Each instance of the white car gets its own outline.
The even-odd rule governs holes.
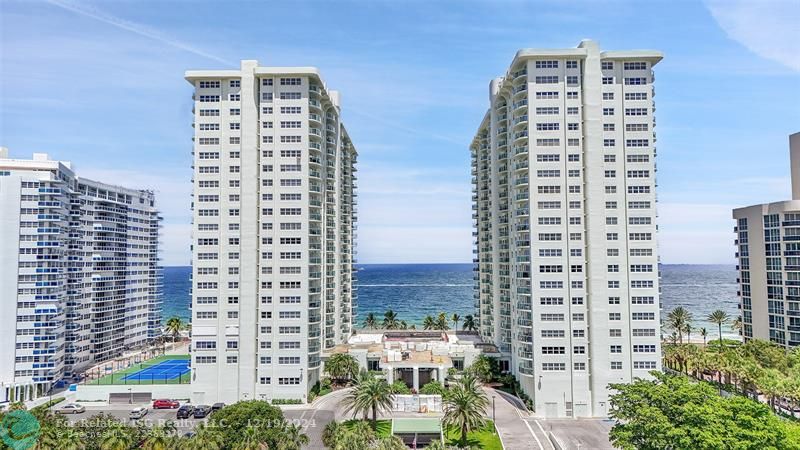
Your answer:
[[[63,406],[56,411],[60,414],[79,414],[85,412],[85,407],[81,405],[74,403],[70,403]]]
[[[142,418],[146,415],[148,411],[146,407],[137,407],[130,412],[129,416],[131,420],[141,419]]]

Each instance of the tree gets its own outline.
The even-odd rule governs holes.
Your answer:
[[[174,343],[180,336],[180,332],[184,329],[185,325],[182,319],[176,316],[175,316],[167,320],[165,327],[166,332],[170,334]]]
[[[716,310],[708,315],[707,320],[712,323],[716,324],[718,327],[720,347],[722,343],[722,326],[729,321],[729,317],[727,313],[721,310]]]
[[[454,427],[460,430],[460,443],[465,446],[468,433],[485,426],[484,413],[488,403],[488,399],[485,393],[478,387],[477,382],[472,376],[466,375],[453,386],[447,396],[443,398],[443,413],[442,424],[446,427]]]
[[[187,443],[185,444],[186,450],[221,450],[225,447],[222,434],[217,429],[207,427],[205,424],[201,423],[195,427],[195,434],[189,438]]]
[[[700,329],[700,333],[703,339],[703,345],[705,348],[707,341],[707,329],[704,327]]]
[[[324,445],[330,448],[334,448],[336,443],[336,436],[340,428],[340,424],[334,420],[333,420],[324,427],[321,438]]]
[[[174,432],[177,430],[172,422],[167,422],[166,424],[153,426],[146,432],[144,440],[141,447],[146,450],[168,450],[174,445]]]
[[[377,416],[379,412],[387,411],[391,408],[393,395],[391,389],[386,380],[378,378],[368,373],[365,373],[357,379],[355,384],[344,401],[345,409],[346,413],[353,412],[354,417],[361,413],[366,416],[371,410],[372,416],[372,426],[374,430],[377,426]]]
[[[324,368],[324,372],[328,374],[333,380],[346,381],[353,379],[358,375],[359,367],[357,360],[351,355],[347,353],[337,353],[332,355],[325,361]]]
[[[86,444],[82,436],[75,427],[64,426],[66,427],[61,427],[56,435],[56,447],[60,450],[83,450],[87,448]]]
[[[404,330],[408,329],[408,325],[406,321],[405,320],[401,320],[399,323],[399,328],[400,330]]]
[[[450,320],[453,322],[455,331],[458,331],[458,325],[460,321],[461,318],[460,317],[457,313],[454,313],[451,318]]]
[[[368,313],[363,323],[364,328],[371,330],[377,328],[377,320],[374,314],[375,313],[369,312],[371,313]]]
[[[493,378],[493,366],[492,359],[485,355],[481,354],[473,362],[468,368],[467,372],[474,375],[476,377],[481,381],[485,383],[491,382]]]
[[[127,450],[131,448],[135,442],[134,437],[131,432],[131,429],[121,424],[109,427],[101,436],[100,445],[100,450]]]
[[[383,327],[390,330],[397,329],[399,325],[398,316],[393,310],[389,309],[384,314]]]
[[[707,450],[725,448],[734,449],[788,448],[787,431],[790,425],[786,425],[770,412],[768,406],[737,396],[727,398],[720,396],[708,383],[692,383],[686,377],[668,375],[653,371],[653,380],[638,379],[631,384],[612,384],[608,387],[613,390],[610,415],[616,422],[610,433],[610,439],[614,445],[623,449],[653,450],[666,448]]]
[[[302,432],[302,430],[298,425],[288,424],[284,427],[282,434],[277,450],[300,450],[304,445],[308,444],[309,440],[308,436]]]
[[[669,329],[671,329],[677,333],[679,339],[679,343],[683,343],[683,339],[682,335],[690,324],[692,320],[692,314],[684,308],[679,306],[670,311],[667,316],[666,325]]]
[[[271,447],[266,442],[265,436],[255,427],[251,426],[244,429],[239,439],[232,446],[233,450],[266,450]]]
[[[477,330],[477,325],[474,316],[470,314],[465,316],[462,328],[467,331],[473,331]]]
[[[282,435],[282,428],[273,425],[284,422],[284,417],[281,410],[265,401],[255,400],[245,400],[226,406],[212,414],[208,420],[209,426],[217,429],[221,435],[226,448],[235,447],[241,443],[243,449],[256,448],[248,446],[262,443],[271,448],[277,447]],[[250,435],[245,435],[249,430],[253,430]],[[267,424],[262,426],[252,426],[255,424]]]
[[[335,450],[361,450],[368,449],[370,445],[374,442],[377,436],[372,427],[365,421],[355,421],[355,422],[340,424],[336,429],[335,433],[332,438],[330,447]]]
[[[391,435],[378,438],[373,442],[369,448],[369,450],[408,450],[408,448],[402,440],[402,439],[395,435]]]
[[[440,312],[437,317],[435,321],[435,329],[442,331],[447,331],[449,328],[449,322],[447,317],[445,313],[444,312]]]
[[[424,318],[423,323],[423,329],[426,330],[430,330],[434,329],[436,325],[435,320],[431,315],[428,315]]]

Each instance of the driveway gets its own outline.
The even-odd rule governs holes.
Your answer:
[[[501,391],[488,387],[483,387],[491,402],[486,415],[491,418],[493,413],[491,404],[494,399],[494,414],[496,426],[505,449],[510,450],[555,450],[543,430],[535,422],[518,398]]]

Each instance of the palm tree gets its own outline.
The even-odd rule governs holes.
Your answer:
[[[321,439],[324,445],[330,448],[334,448],[336,443],[336,437],[338,433],[339,427],[339,423],[333,420],[327,424],[326,424],[323,430]]]
[[[296,425],[287,425],[283,430],[279,438],[278,450],[300,450],[305,445],[309,443],[309,437],[303,433],[301,428]]]
[[[451,318],[452,323],[453,321],[455,331],[459,330],[458,329],[458,325],[460,321],[461,318],[460,317],[457,313],[454,313]]]
[[[233,446],[233,450],[266,450],[267,446],[260,435],[257,427],[247,426],[241,434],[240,440]]]
[[[370,374],[366,374],[358,377],[355,385],[349,393],[344,402],[346,413],[353,412],[354,417],[360,413],[366,414],[371,411],[372,415],[371,422],[374,430],[377,426],[377,418],[378,412],[386,411],[390,409],[392,405],[393,395],[390,387],[385,379],[378,379]]]
[[[374,313],[370,312],[371,313],[368,313],[363,323],[364,328],[369,329],[376,329],[377,327],[377,321],[375,317]]]
[[[692,314],[684,308],[679,306],[668,313],[666,325],[669,328],[675,331],[678,335],[679,343],[683,344],[683,339],[682,334],[686,329],[692,320]]]
[[[460,443],[465,446],[468,432],[485,426],[484,412],[489,403],[486,394],[480,389],[475,378],[466,374],[450,391],[448,396],[443,399],[443,413],[442,424],[446,427],[457,427],[460,431]]]
[[[354,357],[347,353],[337,353],[332,355],[325,361],[324,370],[333,380],[349,380],[354,378],[358,375],[359,369],[358,363]]]
[[[372,450],[407,450],[408,448],[402,440],[402,439],[394,435],[386,436],[379,438],[374,442],[370,448]]]
[[[183,330],[185,325],[182,319],[176,316],[175,316],[167,320],[165,327],[166,332],[170,334],[175,342],[180,335],[181,331]]]
[[[474,316],[470,314],[465,316],[463,324],[463,329],[469,331],[474,331],[477,329],[477,325]]]
[[[190,438],[185,446],[187,450],[220,450],[224,448],[224,437],[220,434],[216,428],[208,428],[205,424],[201,423],[195,427],[195,435]]]
[[[729,317],[727,313],[721,310],[714,310],[707,318],[707,320],[718,325],[719,339],[720,347],[719,351],[722,352],[722,325],[728,323]]]
[[[156,425],[148,429],[141,447],[146,450],[166,450],[171,448],[173,443],[173,434],[176,429],[175,425],[170,421],[163,425]]]
[[[56,447],[60,450],[82,450],[86,449],[86,445],[85,440],[81,433],[74,427],[66,426],[59,429],[56,436]]]
[[[404,330],[408,329],[408,325],[406,321],[405,320],[401,320],[399,323],[399,328],[400,330]]]
[[[440,312],[437,317],[435,321],[435,328],[438,330],[443,331],[447,331],[449,328],[449,322],[447,317],[445,313],[444,312]]]
[[[134,443],[134,439],[128,427],[120,424],[108,428],[101,436],[100,445],[101,450],[128,450]]]
[[[440,439],[436,439],[431,442],[428,446],[424,447],[424,450],[447,450],[447,448],[444,444]]]
[[[703,339],[703,347],[705,348],[707,340],[707,331],[705,327],[704,327],[700,329],[700,333]]]
[[[397,314],[392,310],[390,309],[384,313],[383,327],[386,329],[394,329],[398,328],[399,323]]]
[[[423,329],[426,330],[430,330],[435,328],[435,322],[434,318],[430,315],[428,315],[424,318],[423,323]]]

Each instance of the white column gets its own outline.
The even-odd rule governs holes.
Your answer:
[[[413,389],[417,391],[419,390],[419,367],[414,365],[413,370]]]
[[[387,366],[388,370],[387,377],[387,381],[390,385],[394,382],[394,378],[395,370],[393,366]]]
[[[437,371],[438,377],[438,381],[443,384],[444,384],[445,378],[445,374],[446,372],[444,367],[440,365]]]

